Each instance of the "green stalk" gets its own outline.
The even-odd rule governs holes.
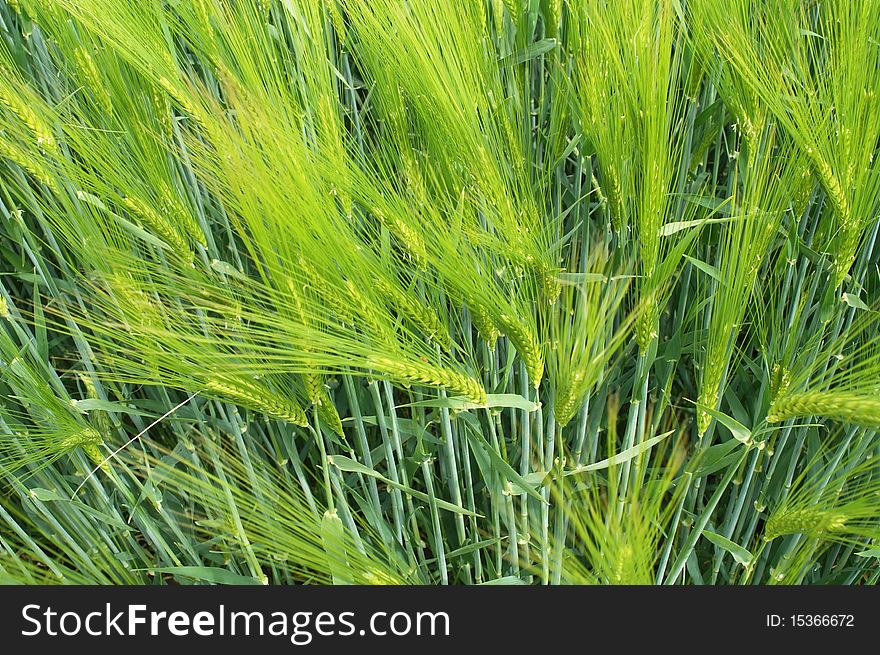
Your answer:
[[[698,541],[728,486],[734,477],[746,455],[745,451],[735,465],[730,465],[707,504],[698,520],[690,532],[673,564],[669,574],[665,578],[664,584],[669,585],[674,584],[677,579],[682,572]]]

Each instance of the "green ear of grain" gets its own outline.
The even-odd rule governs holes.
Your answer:
[[[767,417],[769,422],[778,422],[797,417],[819,416],[866,426],[880,426],[880,399],[876,396],[844,391],[832,390],[821,392],[807,392],[784,395],[773,402]]]
[[[210,394],[267,415],[274,418],[302,426],[308,425],[308,420],[303,409],[294,402],[271,391],[260,384],[242,378],[221,374],[213,377],[206,382],[206,391]]]
[[[480,405],[485,405],[487,401],[487,395],[485,389],[476,379],[453,370],[432,366],[426,363],[404,362],[381,356],[374,356],[368,359],[369,366],[377,371],[401,382],[441,387],[462,395]]]
[[[803,533],[815,535],[826,535],[845,531],[847,522],[847,515],[839,512],[829,511],[818,508],[808,508],[798,510],[786,511],[772,514],[765,527],[764,540],[770,541],[784,535]]]

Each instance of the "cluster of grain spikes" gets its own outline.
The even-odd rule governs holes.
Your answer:
[[[509,0],[445,3],[434,0],[193,0],[18,0],[15,13],[0,1],[0,330],[12,340],[0,358],[0,581],[146,584],[151,582],[396,583],[876,583],[876,471],[859,463],[875,459],[880,367],[877,325],[877,0],[780,1],[742,0]]]
[[[834,255],[834,280],[837,287],[844,283],[857,254],[858,243],[875,218],[879,201],[875,147],[880,135],[880,114],[876,89],[880,88],[880,53],[875,45],[880,35],[880,3],[870,0],[855,2],[836,0],[808,8],[799,0],[786,0],[773,12],[760,11],[756,0],[739,0],[724,6],[711,0],[700,0],[689,4],[694,30],[710,40],[738,84],[757,97],[801,150],[824,189],[832,207],[825,232],[825,248]]]

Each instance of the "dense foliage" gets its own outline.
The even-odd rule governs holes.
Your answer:
[[[879,575],[880,273],[876,244],[880,199],[880,0],[4,0],[0,19],[0,581],[30,583],[622,583],[657,584],[875,583]]]

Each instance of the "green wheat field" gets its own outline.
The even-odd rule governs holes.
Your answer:
[[[0,583],[28,584],[875,584],[880,576],[880,257],[880,0],[0,0]]]

